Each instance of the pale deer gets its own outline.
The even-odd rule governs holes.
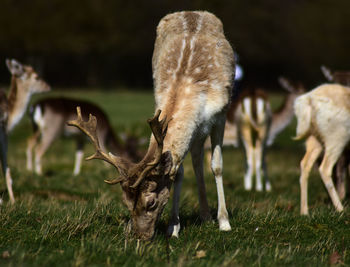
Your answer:
[[[346,195],[346,181],[350,182],[349,181],[349,171],[350,157],[350,153],[349,149],[346,149],[336,164],[334,175],[334,180],[336,181],[336,185],[339,196],[342,201]],[[341,84],[345,86],[350,86],[350,71],[332,71],[324,65],[321,66],[321,70],[324,75],[329,82]],[[350,186],[348,183],[348,187]]]
[[[231,229],[226,208],[222,175],[222,154],[221,150],[225,120],[225,116],[230,97],[234,71],[233,52],[231,46],[225,38],[221,21],[211,13],[205,12],[177,12],[166,16],[161,20],[157,28],[157,34],[152,62],[155,91],[156,109],[154,118],[148,121],[153,132],[147,153],[139,163],[134,164],[121,157],[102,152],[96,135],[96,118],[92,115],[87,123],[82,120],[80,111],[78,109],[78,119],[69,123],[78,127],[86,133],[92,140],[97,151],[90,159],[95,158],[104,160],[114,165],[119,170],[120,178],[106,182],[112,184],[120,183],[123,191],[123,201],[131,213],[131,227],[138,238],[149,239],[154,235],[156,221],[160,216],[164,207],[168,201],[171,186],[174,181],[174,193],[172,211],[168,234],[177,237],[180,229],[179,208],[179,202],[181,186],[184,173],[183,168],[183,161],[186,155],[190,150],[198,187],[201,219],[211,219],[207,200],[203,174],[203,144],[208,134],[211,134],[212,150],[212,169],[216,182],[218,194],[218,218],[220,230],[227,231]]]
[[[281,77],[279,80],[280,85],[289,92],[279,109],[273,112],[266,92],[260,89],[250,90],[244,91],[237,100],[233,101],[227,114],[227,120],[225,128],[223,145],[233,145],[237,147],[240,139],[244,145],[247,163],[247,167],[244,179],[244,186],[245,190],[251,190],[253,185],[253,175],[255,174],[256,180],[255,187],[256,191],[263,191],[263,185],[262,178],[265,178],[265,191],[271,191],[271,184],[268,178],[266,162],[265,156],[267,147],[272,145],[277,135],[287,127],[293,118],[293,106],[295,98],[304,91],[303,86],[293,87],[287,79]]]
[[[12,188],[12,180],[9,168],[7,164],[7,145],[8,147],[7,135],[21,119],[27,108],[31,95],[35,93],[46,92],[50,90],[50,86],[38,76],[31,66],[24,65],[13,59],[11,60],[7,59],[6,64],[12,76],[10,89],[8,97],[6,95],[2,90],[0,94],[0,130],[1,162],[3,175],[6,177],[6,183],[11,204],[15,201]]]
[[[125,144],[119,142],[114,133],[108,118],[104,111],[96,105],[87,101],[74,99],[63,97],[50,97],[42,99],[31,106],[31,117],[35,132],[28,140],[27,149],[27,170],[33,170],[32,160],[32,152],[35,148],[35,172],[40,175],[42,172],[42,165],[41,161],[42,157],[54,140],[63,134],[75,138],[77,145],[73,175],[79,175],[81,168],[81,161],[83,157],[83,150],[86,138],[79,130],[66,124],[67,120],[73,120],[76,116],[76,106],[80,106],[88,115],[90,113],[95,115],[99,122],[99,126],[97,130],[97,134],[103,151],[106,151],[107,147],[116,153],[134,161],[141,158],[135,139],[127,138]]]
[[[350,88],[337,84],[324,84],[307,93],[297,98],[295,102],[294,108],[297,121],[296,139],[306,139],[306,152],[300,164],[301,172],[300,180],[301,196],[301,214],[308,215],[308,202],[307,204],[308,195],[307,191],[308,185],[308,178],[312,167],[324,149],[324,155],[319,170],[322,179],[334,205],[337,211],[343,211],[343,206],[341,202],[332,180],[332,171],[334,166],[348,144],[350,139]]]

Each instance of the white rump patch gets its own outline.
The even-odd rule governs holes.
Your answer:
[[[245,112],[248,116],[250,118],[252,118],[251,109],[251,99],[249,98],[244,98],[243,103],[244,108]]]
[[[257,109],[257,114],[258,120],[259,122],[263,122],[265,115],[264,117],[265,111],[264,107],[265,105],[265,101],[261,98],[257,98],[257,103],[256,101]]]
[[[34,115],[33,118],[35,123],[41,128],[43,128],[45,124],[41,108],[40,106],[36,106],[34,111]]]

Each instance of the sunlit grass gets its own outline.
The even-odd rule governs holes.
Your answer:
[[[336,213],[316,171],[310,178],[309,195],[310,217],[299,216],[299,163],[304,151],[302,144],[291,140],[295,127],[293,123],[278,139],[267,155],[269,173],[273,188],[272,193],[247,192],[243,190],[244,156],[242,149],[224,148],[224,181],[227,207],[232,228],[232,232],[219,232],[216,219],[217,197],[214,177],[206,170],[206,183],[213,222],[200,223],[196,184],[189,156],[185,161],[185,178],[182,191],[180,212],[182,229],[179,238],[167,240],[164,234],[169,217],[169,202],[158,225],[154,242],[139,243],[135,240],[124,236],[124,227],[129,215],[121,202],[121,189],[117,186],[109,186],[102,181],[117,176],[114,169],[98,161],[84,162],[81,175],[72,177],[75,143],[67,138],[57,140],[47,153],[43,161],[45,175],[37,176],[25,170],[25,157],[26,139],[31,133],[29,119],[24,119],[10,137],[9,163],[12,169],[16,205],[8,205],[4,179],[0,183],[5,202],[0,208],[0,265],[17,266],[102,266],[146,266],[168,266],[168,259],[171,266],[244,266],[251,265],[274,266],[319,266],[337,263],[348,265],[350,261],[350,218],[346,202],[344,214]],[[83,98],[98,103],[108,114],[116,131],[128,131],[139,136],[149,136],[146,119],[152,115],[154,102],[152,92],[100,91],[78,91],[54,93]],[[274,106],[278,105],[280,98],[276,95],[273,99]],[[86,154],[92,153],[92,146],[86,145]]]

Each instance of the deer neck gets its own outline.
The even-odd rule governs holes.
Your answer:
[[[291,121],[293,117],[294,113],[293,108],[294,101],[297,96],[298,95],[294,93],[290,93],[286,98],[283,104],[279,109],[278,111],[274,112],[270,128],[269,137],[267,142],[268,146],[272,144],[275,138],[280,132],[286,128]]]
[[[281,121],[282,124],[282,121],[288,121],[289,124],[289,122],[293,117],[293,107],[294,101],[297,96],[297,95],[292,93],[287,96],[283,104],[280,108],[279,110],[274,113],[275,119]]]
[[[23,116],[26,110],[31,95],[28,90],[24,90],[26,89],[23,83],[20,82],[19,79],[14,76],[12,76],[10,92],[9,91],[8,102],[8,117],[7,130],[10,131],[12,130],[14,126],[18,123]]]
[[[163,152],[170,151],[172,156],[173,166],[171,174],[176,174],[178,168],[181,164],[187,153],[189,149],[194,136],[195,135],[202,120],[199,115],[200,111],[201,104],[194,105],[194,99],[181,97],[182,93],[174,96],[169,95],[169,101],[163,105],[160,105],[165,107],[164,108],[160,107],[160,109],[164,111],[161,116],[165,116],[170,119],[168,126],[167,134],[164,140]],[[176,91],[180,92],[179,87]]]

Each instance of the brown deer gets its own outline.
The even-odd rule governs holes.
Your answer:
[[[32,161],[32,152],[35,147],[35,172],[42,175],[42,168],[41,159],[54,140],[63,134],[69,136],[76,138],[77,147],[75,159],[75,164],[73,174],[78,175],[81,169],[81,161],[83,157],[83,149],[86,139],[84,135],[77,129],[66,124],[67,120],[73,120],[76,116],[76,106],[80,106],[87,114],[94,114],[97,118],[99,122],[99,127],[97,133],[103,152],[108,147],[114,152],[133,161],[139,160],[141,156],[138,149],[138,145],[135,139],[127,138],[125,145],[120,143],[115,136],[112,128],[107,116],[103,110],[94,104],[86,101],[62,97],[52,97],[42,99],[31,106],[31,117],[33,122],[35,133],[28,139],[27,152],[27,170],[33,170]]]
[[[46,92],[50,90],[50,86],[38,76],[31,66],[24,65],[13,59],[11,60],[7,59],[6,64],[12,76],[10,89],[8,97],[6,95],[2,90],[0,93],[0,130],[1,162],[3,175],[6,177],[6,183],[11,204],[15,201],[12,188],[12,180],[9,167],[7,165],[7,148],[8,144],[7,137],[8,134],[20,120],[27,108],[31,95],[35,93]]]
[[[205,12],[177,12],[166,16],[161,20],[157,28],[157,34],[152,62],[155,90],[156,109],[155,116],[148,121],[152,130],[152,134],[148,150],[144,158],[139,163],[133,163],[121,157],[105,153],[101,150],[96,133],[96,118],[92,115],[87,123],[83,119],[78,108],[78,119],[68,123],[78,127],[88,135],[95,145],[96,153],[88,159],[102,159],[114,165],[120,174],[119,178],[106,182],[110,184],[120,183],[123,191],[123,201],[131,214],[131,227],[138,238],[149,239],[154,235],[156,221],[160,216],[164,207],[168,201],[171,186],[174,181],[174,192],[172,212],[168,233],[173,236],[178,236],[180,228],[179,211],[179,202],[181,186],[184,173],[183,168],[183,161],[186,155],[190,150],[198,187],[201,219],[211,219],[206,194],[203,172],[203,145],[207,135],[211,134],[212,150],[212,161],[211,165],[216,182],[218,194],[218,217],[220,230],[227,231],[231,229],[226,208],[222,175],[222,154],[221,150],[226,111],[230,97],[234,71],[233,52],[229,43],[225,38],[221,21],[211,13]]]

